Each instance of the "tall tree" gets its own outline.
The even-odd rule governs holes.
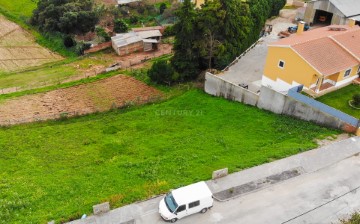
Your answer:
[[[226,11],[226,14],[224,20],[224,25],[222,28],[221,32],[223,35],[224,50],[217,56],[215,60],[215,64],[217,68],[223,68],[233,60],[251,45],[252,40],[250,40],[249,35],[253,26],[249,6],[246,2],[241,1],[237,0],[219,0],[222,6],[222,9]]]
[[[176,13],[178,21],[173,27],[175,35],[175,41],[173,49],[174,51],[174,55],[171,61],[171,63],[174,68],[180,75],[180,80],[187,80],[195,78],[199,72],[199,56],[194,47],[195,42],[197,34],[195,27],[196,17],[196,12],[193,5],[190,0],[185,0],[180,8]]]
[[[222,7],[219,0],[214,0],[212,1],[207,1],[203,4],[198,16],[197,23],[197,28],[200,34],[198,37],[199,38],[196,45],[199,48],[200,56],[207,59],[207,68],[211,70],[213,63],[213,58],[220,52],[222,44],[220,40],[223,39],[221,31],[224,24],[224,20],[226,12]]]

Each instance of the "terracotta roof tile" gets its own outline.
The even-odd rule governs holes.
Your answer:
[[[341,34],[347,35],[346,33],[352,32],[360,30],[359,26],[350,27],[347,25],[330,25],[332,26],[328,26],[309,30],[310,31],[305,31],[301,34],[292,34],[291,36],[269,44],[269,46],[277,46],[279,45],[290,46],[317,39],[325,37],[329,37]],[[335,27],[341,29],[345,29],[342,31],[333,31],[328,29],[331,27]]]
[[[346,33],[333,36],[332,38],[335,40],[359,59],[357,60],[360,60],[360,30],[358,30],[350,33]]]
[[[305,60],[322,74],[326,76],[342,71],[359,64],[358,60],[357,60],[350,54],[346,51],[333,40],[324,36],[323,38],[317,39],[299,44],[293,45],[292,48],[302,56]]]
[[[360,27],[358,26],[350,27],[346,25],[332,25],[325,27],[319,28],[304,32],[301,34],[294,34],[287,38],[282,39],[276,42],[269,44],[269,46],[290,47],[295,51],[317,70],[324,75],[330,75],[340,71],[342,71],[359,64],[360,58]],[[339,31],[330,30],[330,27],[339,29]]]

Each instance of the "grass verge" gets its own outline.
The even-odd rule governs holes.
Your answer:
[[[150,197],[183,185],[210,178],[213,170],[226,167],[233,172],[308,150],[316,147],[315,139],[337,134],[337,131],[331,130],[306,122],[260,110],[256,108],[210,96],[198,90],[191,90],[166,102],[125,110],[118,110],[100,114],[95,114],[74,119],[16,126],[9,128],[0,128],[0,223],[44,223],[53,219],[60,222],[78,218],[85,213],[90,214],[92,205],[109,200],[112,208]]]
[[[351,85],[345,87],[338,90],[334,92],[329,93],[323,96],[316,99],[317,100],[321,102],[337,109],[354,117],[359,119],[360,117],[360,110],[355,109],[350,107],[348,103],[352,98],[355,93],[360,93],[360,86],[358,85],[351,84]]]

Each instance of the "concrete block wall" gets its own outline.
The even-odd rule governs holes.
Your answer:
[[[223,97],[227,99],[236,101],[255,106],[261,109],[267,110],[277,114],[282,114],[291,116],[300,119],[313,122],[323,126],[339,129],[343,130],[347,132],[360,134],[360,130],[359,128],[347,123],[340,119],[321,110],[304,103],[290,96],[281,93],[264,86],[261,87],[259,95],[234,84],[224,80],[217,76],[210,73],[206,73],[205,78],[205,92],[211,95]]]
[[[293,98],[268,88],[264,86],[262,86],[258,104],[259,108],[271,111],[277,114],[283,114],[298,118],[304,120],[313,122],[323,126],[344,130],[344,131],[354,133],[356,132],[357,128],[343,121],[338,118],[304,103]]]
[[[209,94],[214,96],[218,96],[231,100],[235,101],[240,102],[254,106],[258,103],[259,95],[237,85],[224,80],[221,78],[217,76],[207,72],[205,76],[205,92]]]

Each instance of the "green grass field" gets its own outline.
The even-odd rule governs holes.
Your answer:
[[[9,128],[0,128],[0,223],[45,223],[53,218],[58,222],[78,218],[84,213],[89,214],[94,204],[109,201],[113,208],[158,194],[174,188],[194,182],[209,179],[213,170],[226,167],[233,172],[311,149],[316,147],[315,139],[337,134],[338,131],[331,130],[306,122],[260,110],[256,108],[210,96],[198,90],[192,90],[165,102],[131,109],[91,115],[75,119],[17,126]]]
[[[16,0],[1,0],[0,3],[0,7],[1,11],[0,12],[3,11],[7,12],[15,17],[24,21],[24,22],[31,17],[32,13],[32,12],[36,7],[36,2],[32,0],[20,0],[22,1]]]
[[[360,86],[358,85],[350,85],[348,86],[331,93],[325,95],[316,99],[317,100],[328,105],[346,113],[356,118],[360,118],[360,110],[357,110],[350,107],[348,103],[352,98],[352,96],[356,93],[360,93]]]

